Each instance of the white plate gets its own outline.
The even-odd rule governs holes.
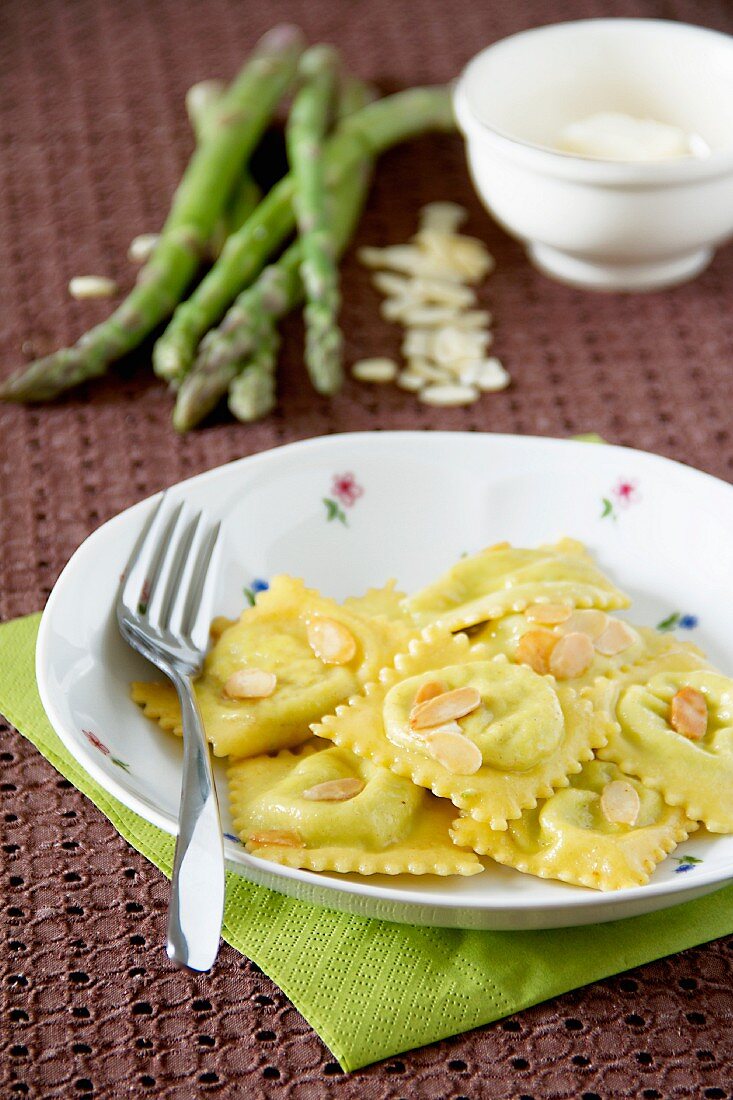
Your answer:
[[[215,469],[172,488],[171,496],[224,520],[224,543],[216,612],[234,616],[242,609],[243,589],[278,572],[294,573],[338,600],[394,577],[408,591],[427,582],[464,553],[503,539],[528,547],[566,534],[584,540],[617,582],[634,597],[633,620],[655,625],[677,613],[680,633],[701,645],[724,671],[733,672],[731,565],[733,558],[733,488],[709,476],[648,453],[582,442],[495,435],[399,432],[337,435],[289,445]],[[79,548],[62,574],[44,612],[38,640],[37,673],[42,700],[53,725],[72,754],[107,791],[155,825],[175,834],[180,778],[180,741],[159,731],[129,699],[129,681],[149,677],[152,671],[119,637],[112,610],[118,579],[143,522],[157,499],[151,497],[106,523]],[[485,874],[467,879],[343,876],[280,868],[248,855],[234,836],[225,843],[229,867],[255,882],[317,904],[401,922],[472,928],[521,929],[601,922],[666,907],[709,892],[733,876],[733,837],[692,836],[673,856],[693,856],[702,862],[680,863],[669,857],[646,886],[605,894],[535,878],[490,864]],[[223,768],[217,768],[221,807],[228,805]]]

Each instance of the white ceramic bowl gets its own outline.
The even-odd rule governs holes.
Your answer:
[[[699,27],[657,20],[598,19],[545,26],[518,34],[485,49],[468,64],[455,88],[455,107],[458,123],[466,138],[469,165],[477,191],[494,217],[512,234],[525,242],[531,260],[547,274],[575,285],[608,290],[652,289],[687,280],[707,266],[715,247],[733,234],[733,38]],[[704,139],[710,155],[653,162],[626,162],[580,157],[553,148],[566,124],[606,110],[667,122]]]
[[[389,432],[339,435],[297,443],[226,465],[171,488],[171,497],[224,522],[216,613],[238,615],[244,601],[242,590],[283,571],[298,575],[338,600],[394,577],[409,591],[428,582],[463,553],[504,538],[529,546],[566,534],[584,540],[615,579],[634,597],[633,620],[650,624],[679,622],[681,635],[700,643],[723,670],[733,671],[733,639],[730,628],[730,564],[733,552],[733,488],[697,471],[645,453],[587,443],[468,433]],[[59,579],[43,615],[37,649],[37,675],[44,707],[65,745],[102,787],[150,822],[171,833],[176,832],[181,760],[181,741],[157,729],[129,699],[129,682],[157,674],[121,640],[112,609],[118,578],[154,500],[145,500],[102,526],[80,547]],[[232,832],[222,763],[215,767],[228,836],[225,847],[229,867],[255,882],[304,900],[354,913],[407,923],[471,928],[526,929],[600,922],[631,916],[690,900],[720,886],[733,876],[733,837],[694,834],[657,868],[649,884],[608,894],[524,875],[488,861],[486,873],[465,879],[318,874],[274,865],[248,854]]]

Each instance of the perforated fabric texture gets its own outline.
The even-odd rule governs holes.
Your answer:
[[[162,952],[168,887],[161,876],[119,838],[108,823],[15,733],[4,728],[1,753],[2,947],[2,1097],[259,1097],[448,1098],[722,1098],[733,1096],[733,941],[721,941],[589,987],[499,1023],[345,1077],[311,1029],[267,978],[228,947],[210,978],[174,971]],[[733,479],[730,397],[733,387],[733,249],[725,247],[696,282],[664,293],[605,296],[567,289],[534,273],[520,247],[488,219],[471,190],[459,137],[428,137],[388,153],[381,161],[356,243],[395,244],[415,232],[417,207],[434,199],[455,199],[470,208],[468,231],[487,240],[498,265],[480,296],[496,316],[496,350],[515,379],[512,388],[467,409],[430,409],[397,388],[348,384],[334,401],[312,394],[302,368],[300,321],[285,324],[278,412],[260,424],[245,428],[219,413],[201,430],[180,439],[170,428],[171,398],[149,373],[149,344],[106,378],[45,408],[0,408],[0,617],[6,618],[40,609],[65,561],[88,533],[119,510],[181,478],[283,442],[336,431],[393,428],[488,430],[563,436],[588,431],[690,463],[728,480]],[[338,44],[355,71],[386,89],[450,79],[480,46],[521,28],[576,17],[625,14],[686,20],[733,32],[733,8],[723,0],[529,0],[524,4],[428,0],[255,0],[247,5],[233,0],[7,0],[0,8],[0,372],[70,341],[109,310],[109,303],[71,301],[65,286],[76,273],[109,274],[127,289],[135,274],[125,255],[132,236],[159,228],[192,144],[182,100],[187,86],[207,76],[231,76],[259,33],[283,18],[301,23],[310,38]],[[346,360],[399,352],[400,331],[379,318],[379,298],[351,249],[343,265]]]

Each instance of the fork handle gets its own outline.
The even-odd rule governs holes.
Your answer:
[[[190,677],[175,675],[174,680],[181,707],[184,749],[178,836],[175,851],[168,925],[167,953],[173,962],[196,971],[207,971],[214,963],[218,950],[224,908],[225,880],[223,841],[217,796],[213,778],[209,749]]]

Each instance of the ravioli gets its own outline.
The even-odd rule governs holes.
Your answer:
[[[626,772],[638,776],[649,786],[660,792],[670,805],[683,808],[690,818],[704,823],[711,833],[733,833],[733,680],[709,668],[694,667],[695,663],[688,654],[685,662],[678,653],[675,667],[656,672],[647,682],[633,684],[621,692],[616,709],[618,724],[602,754],[605,758],[613,760]],[[707,705],[707,732],[698,740],[694,740],[673,728],[670,721],[673,698],[681,688],[690,688],[702,694]]]
[[[633,626],[625,621],[623,629],[627,632],[624,648],[615,653],[602,653],[594,646],[592,660],[582,672],[569,678],[573,687],[580,689],[591,684],[601,675],[609,680],[622,679],[625,672],[639,662],[664,653],[679,649],[686,643],[680,643],[671,635],[663,634],[646,627]],[[582,624],[574,622],[578,616],[556,624],[547,624],[533,621],[526,612],[507,615],[499,619],[489,621],[472,635],[474,641],[483,643],[494,654],[504,653],[512,662],[527,663],[520,647],[520,640],[531,632],[549,635],[557,642],[571,630],[583,630]],[[622,621],[599,611],[592,614],[604,621],[604,629]],[[594,643],[601,640],[595,630]]]
[[[395,580],[390,580],[382,587],[369,589],[364,595],[356,597],[349,597],[343,601],[343,608],[365,618],[383,617],[389,620],[405,623],[413,627],[413,621],[404,606],[406,596],[396,588]]]
[[[641,885],[647,882],[656,865],[698,826],[680,808],[667,805],[660,794],[622,772],[614,763],[594,760],[585,764],[581,772],[571,777],[569,785],[510,823],[506,831],[498,832],[468,817],[461,817],[454,824],[451,835],[458,844],[469,846],[501,863],[523,872],[606,891]],[[602,809],[602,793],[609,783],[626,783],[638,794],[638,817],[633,825],[608,820]]]
[[[416,632],[406,619],[360,615],[357,608],[345,608],[305,587],[302,581],[283,576],[274,577],[268,590],[258,594],[254,607],[247,608],[235,623],[223,628],[206,659],[195,689],[207,735],[217,756],[247,756],[297,745],[310,737],[309,725],[372,680]],[[132,698],[166,730],[181,734],[180,709],[175,691],[169,684],[133,683]],[[309,625],[326,619],[344,626],[356,644],[353,659],[341,664],[327,663],[316,655],[308,639]],[[230,698],[223,688],[231,675],[246,669],[258,669],[277,677],[273,693],[263,698]]]
[[[459,808],[497,829],[561,785],[605,742],[610,725],[607,719],[595,716],[589,701],[581,699],[571,687],[509,663],[504,656],[494,657],[480,644],[472,646],[465,634],[452,635],[437,626],[425,631],[421,640],[411,641],[408,652],[396,656],[393,667],[382,670],[378,682],[367,685],[364,692],[313,726],[314,732],[452,801]],[[444,727],[439,727],[440,742],[436,741],[435,731],[411,729],[411,714],[416,695],[437,681],[445,691],[471,691],[480,695],[480,704],[445,731],[451,744],[470,749],[476,763],[462,772],[435,747],[445,745]]]
[[[576,608],[618,609],[629,605],[629,599],[604,576],[581,543],[564,538],[555,545],[541,547],[535,550],[514,548],[506,544],[500,544],[461,560],[436,581],[406,599],[405,606],[421,626],[436,623],[451,630],[459,630],[516,611],[521,611],[531,604],[541,600],[565,602]]]
[[[327,742],[321,752],[313,741],[296,753],[285,750],[276,755],[232,761],[227,773],[235,829],[252,854],[284,865],[318,871],[396,874],[475,875],[484,868],[474,851],[463,851],[451,841],[449,830],[454,810],[411,782]],[[343,800],[312,797],[332,793],[346,781],[356,793]]]

